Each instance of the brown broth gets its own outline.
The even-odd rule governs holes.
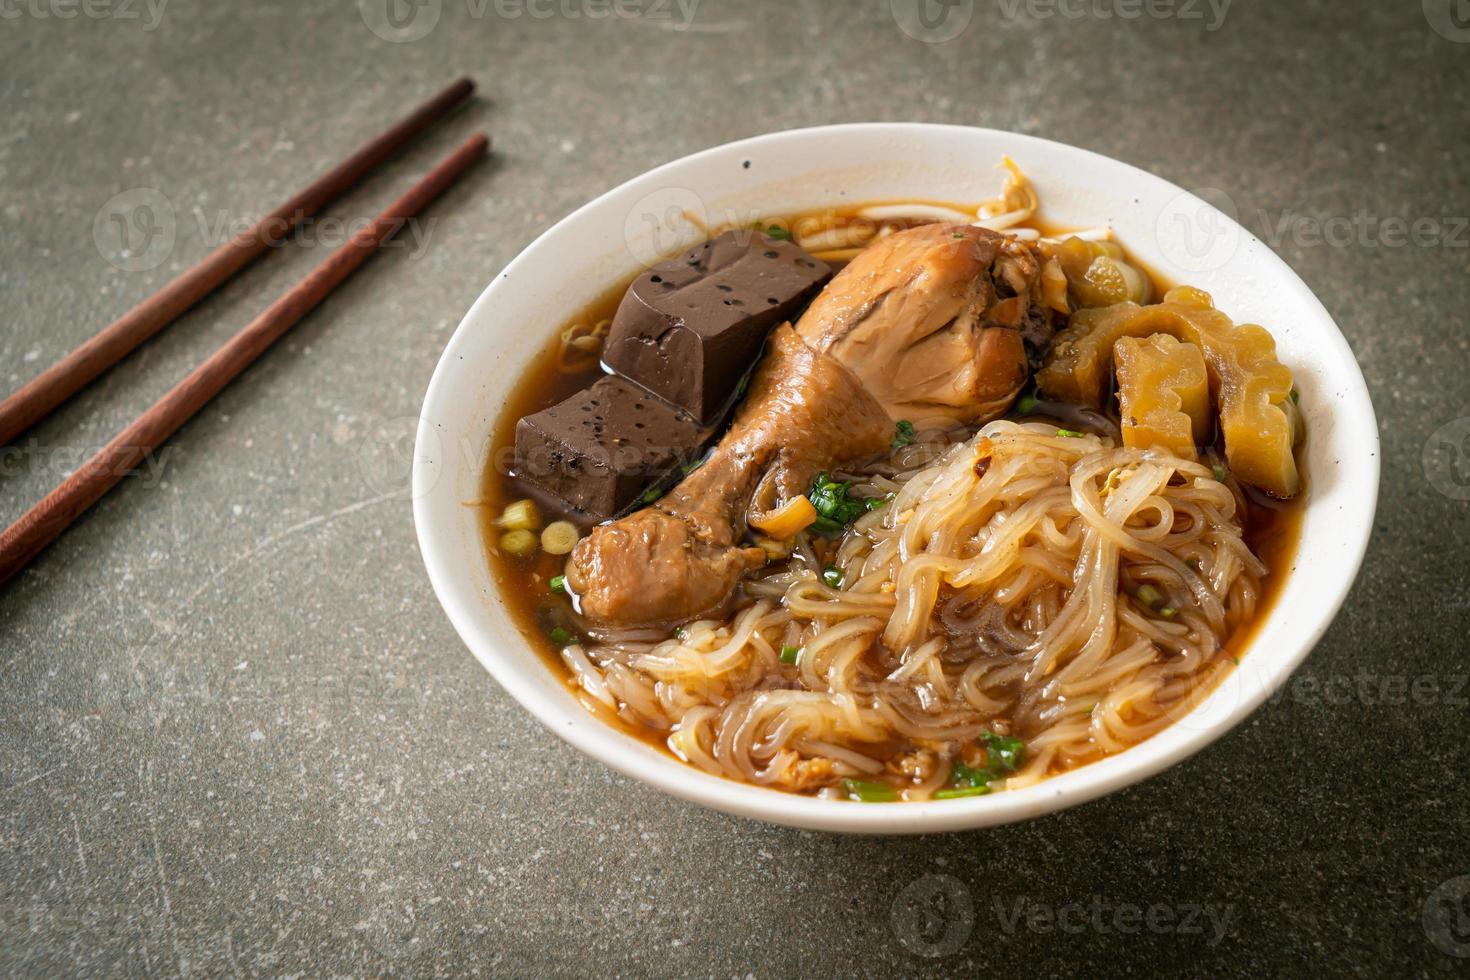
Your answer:
[[[505,461],[513,458],[516,425],[521,418],[557,404],[596,381],[603,373],[596,358],[590,358],[585,369],[566,373],[560,366],[561,332],[572,325],[610,319],[633,277],[627,281],[608,291],[550,337],[512,391],[494,426],[489,462],[483,474],[477,511],[493,575],[522,634],[560,675],[567,675],[557,650],[547,633],[558,606],[566,608],[566,600],[549,592],[549,580],[560,573],[566,557],[549,555],[539,549],[534,557],[519,558],[501,553],[496,545],[501,533],[494,522],[508,504],[527,495],[509,473]]]
[[[550,579],[562,573],[566,558],[538,551],[534,557],[518,558],[500,553],[496,545],[501,533],[494,522],[507,504],[527,494],[495,461],[511,459],[518,419],[556,404],[595,381],[603,373],[594,358],[583,371],[565,372],[559,366],[562,330],[573,325],[611,319],[634,276],[630,276],[571,319],[552,335],[512,391],[496,423],[488,464],[482,478],[479,517],[493,575],[520,632],[583,706],[602,721],[671,755],[662,732],[630,723],[582,690],[562,662],[558,648],[547,633],[553,626],[568,622],[569,599],[549,592]],[[1308,489],[1292,501],[1248,504],[1244,532],[1245,542],[1268,567],[1254,617],[1231,634],[1224,651],[1238,664],[1274,608],[1295,559]],[[856,220],[856,210],[884,202],[870,202],[846,208],[764,219],[761,223],[792,229],[813,215],[840,222]],[[1173,285],[1125,250],[1126,260],[1149,275],[1156,299]],[[1049,238],[1065,235],[1068,229],[1040,220],[1031,224]],[[939,202],[921,202],[962,209],[968,206]],[[829,262],[839,270],[842,262]]]

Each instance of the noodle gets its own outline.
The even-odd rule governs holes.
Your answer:
[[[603,319],[592,323],[578,322],[562,330],[557,355],[557,369],[564,374],[575,374],[597,364],[605,338],[611,325],[611,319]]]
[[[894,495],[890,504],[863,516],[835,543],[802,540],[789,557],[746,583],[740,608],[727,619],[695,622],[661,642],[615,641],[567,649],[564,658],[581,687],[631,720],[667,733],[671,751],[706,772],[789,790],[827,793],[841,779],[901,775],[906,799],[924,799],[940,788],[983,732],[1014,734],[1027,743],[1025,765],[1004,782],[1012,788],[1134,745],[1193,708],[1227,667],[1224,644],[1233,628],[1253,615],[1265,569],[1242,539],[1243,501],[1203,463],[1118,446],[1112,435],[1079,435],[1044,423],[1001,420],[976,432],[928,433],[877,462],[842,474],[861,496]],[[833,589],[819,578],[823,559],[842,570],[845,587]]]

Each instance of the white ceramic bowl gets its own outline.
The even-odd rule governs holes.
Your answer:
[[[1228,196],[1210,193],[1211,204],[1133,166],[1059,143],[994,130],[919,124],[855,124],[782,132],[715,147],[655,169],[591,201],[540,236],[488,286],[453,335],[431,380],[419,425],[413,474],[414,511],[419,541],[433,587],[464,642],[503,687],[552,731],[589,755],[664,792],[729,813],[812,829],[870,833],[921,833],[976,828],[1026,818],[1083,802],[1144,779],[1199,750],[1240,722],[1284,682],[1323,634],[1349,591],[1369,540],[1379,480],[1377,427],[1367,390],[1351,351],[1325,309],[1285,263],[1231,220]],[[1284,592],[1240,665],[1205,702],[1165,731],[1120,754],[1021,790],[962,800],[881,805],[818,800],[732,782],[705,774],[594,719],[520,636],[490,577],[473,507],[492,428],[515,380],[559,325],[642,265],[703,237],[683,216],[691,211],[712,224],[851,202],[904,198],[975,201],[995,194],[1002,154],[1017,161],[1039,189],[1045,219],[1070,227],[1110,224],[1120,240],[1164,277],[1201,286],[1234,318],[1262,323],[1275,335],[1281,359],[1294,370],[1308,431],[1305,468],[1309,483],[1301,546]]]

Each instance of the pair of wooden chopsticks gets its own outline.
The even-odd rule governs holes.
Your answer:
[[[488,151],[489,138],[479,134],[468,140],[352,238],[233,337],[0,535],[0,583],[7,581],[228,384],[271,345],[329,295],[387,241]],[[344,192],[473,93],[473,82],[464,78],[444,90],[245,232],[223,245],[0,404],[0,446],[9,443],[116,362],[266,251],[284,228],[293,228]]]

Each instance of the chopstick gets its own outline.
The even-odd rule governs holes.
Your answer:
[[[408,221],[446,189],[488,150],[489,142],[484,135],[471,138],[357,234],[240,331],[11,526],[0,537],[0,584],[11,578],[79,516],[140,463],[280,337],[320,303]]]
[[[475,83],[463,77],[433,97],[249,228],[222,245],[0,403],[0,447],[8,444],[151,336],[169,324],[267,250],[273,242],[347,190],[472,94]]]

